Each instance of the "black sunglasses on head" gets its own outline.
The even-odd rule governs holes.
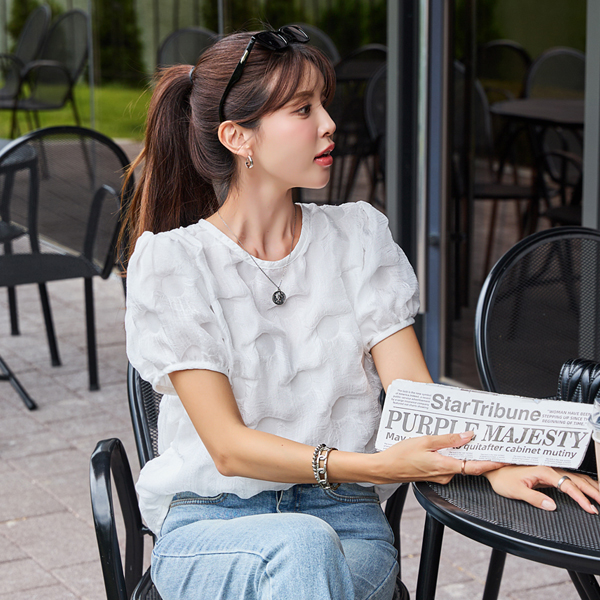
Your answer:
[[[235,84],[241,77],[245,64],[252,49],[256,43],[272,51],[280,51],[286,49],[290,44],[297,43],[308,43],[309,37],[299,26],[291,26],[285,26],[276,31],[262,31],[252,36],[223,93],[219,106],[219,119],[221,123],[225,121],[224,110],[224,104],[230,91]]]

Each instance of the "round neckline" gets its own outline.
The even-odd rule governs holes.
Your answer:
[[[302,216],[300,233],[298,241],[292,251],[282,258],[276,261],[270,261],[258,258],[249,253],[217,227],[205,219],[201,219],[199,222],[211,235],[222,242],[241,257],[249,263],[254,264],[254,261],[264,269],[276,269],[292,263],[303,251],[309,232],[309,224],[308,211],[304,210],[303,204],[296,204],[300,207]]]

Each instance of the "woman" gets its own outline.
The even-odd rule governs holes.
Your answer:
[[[152,577],[164,600],[184,598],[390,599],[394,591],[397,563],[391,532],[378,503],[400,482],[423,480],[448,482],[456,473],[485,474],[500,492],[552,510],[552,501],[532,488],[539,484],[557,485],[562,473],[542,468],[501,468],[498,463],[457,461],[435,451],[468,443],[471,432],[407,440],[375,455],[373,444],[379,417],[378,392],[396,378],[431,381],[412,326],[418,294],[415,276],[402,251],[393,242],[384,216],[364,202],[339,206],[294,205],[290,194],[293,187],[322,188],[329,181],[335,125],[324,108],[334,92],[334,73],[328,61],[296,26],[275,32],[239,33],[222,39],[204,53],[194,68],[179,66],[168,69],[160,76],[149,110],[145,147],[134,166],[143,163],[143,171],[125,223],[125,233],[136,245],[128,265],[127,338],[129,360],[163,397],[159,422],[159,456],[144,467],[137,485],[143,517],[158,536],[152,559]],[[574,476],[561,487],[590,512],[596,510],[580,490],[600,501],[598,490],[588,480]]]

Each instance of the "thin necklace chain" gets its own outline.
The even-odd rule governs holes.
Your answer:
[[[273,302],[276,304],[284,304],[286,297],[284,293],[281,289],[281,285],[285,276],[290,260],[295,238],[296,219],[297,215],[296,208],[294,204],[294,216],[292,228],[292,240],[290,250],[282,275],[279,285],[277,285],[265,271],[261,267],[257,262],[254,257],[244,246],[239,238],[231,229],[220,213],[219,209],[216,211],[219,217],[227,229],[233,236],[241,247],[251,259],[255,265],[277,289],[273,296]],[[277,298],[283,298],[281,302],[275,300],[277,293],[281,294]]]

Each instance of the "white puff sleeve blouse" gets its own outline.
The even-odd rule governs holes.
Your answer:
[[[346,451],[372,452],[380,414],[378,397],[381,386],[369,351],[373,345],[414,322],[418,304],[418,288],[414,272],[400,248],[393,242],[385,216],[364,202],[335,206],[302,205],[302,225],[300,238],[290,257],[275,262],[255,260],[274,282],[285,274],[281,287],[288,298],[280,307],[270,300],[275,288],[241,247],[207,221],[156,235],[146,232],[139,238],[128,267],[126,325],[128,357],[133,365],[163,396],[159,418],[159,456],[145,465],[137,485],[142,513],[151,530],[159,532],[173,494],[188,490],[204,497],[229,492],[245,499],[265,490],[287,489],[291,484],[221,476],[199,438],[169,380],[168,373],[185,369],[208,369],[227,375],[246,426],[313,446],[322,442]]]

